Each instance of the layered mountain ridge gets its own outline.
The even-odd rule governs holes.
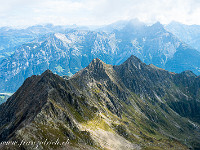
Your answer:
[[[15,92],[27,77],[29,77],[34,74],[40,74],[48,69],[59,75],[66,75],[70,76],[85,67],[95,58],[99,58],[106,63],[114,65],[119,65],[132,55],[136,56],[144,62],[148,64],[153,64],[161,68],[174,72],[179,73],[185,70],[191,70],[198,75],[200,66],[200,53],[181,41],[171,33],[165,30],[163,26],[159,23],[149,26],[134,20],[120,23],[119,28],[116,27],[119,25],[110,25],[109,28],[110,32],[103,32],[108,29],[91,30],[87,29],[68,29],[56,27],[51,27],[52,31],[49,33],[46,26],[43,32],[47,35],[40,36],[28,43],[19,46],[15,49],[15,53],[8,57],[7,57],[0,62],[0,76],[1,92]]]
[[[132,56],[120,65],[109,65],[97,58],[92,60],[89,65],[69,78],[64,78],[54,74],[49,70],[45,71],[42,75],[34,76],[27,79],[14,95],[9,98],[7,102],[0,105],[0,115],[2,116],[0,120],[0,141],[13,140],[17,141],[26,140],[38,141],[46,139],[55,141],[59,138],[61,142],[69,140],[69,144],[63,146],[59,145],[48,146],[40,144],[38,145],[39,149],[101,149],[173,149],[198,149],[200,145],[199,141],[200,137],[199,122],[200,111],[199,90],[199,77],[188,70],[179,74],[172,73],[159,68],[153,65],[147,65],[140,60],[136,56]],[[22,145],[21,148],[28,149],[33,149],[35,145]],[[16,148],[16,145],[8,146],[3,145],[8,149]]]

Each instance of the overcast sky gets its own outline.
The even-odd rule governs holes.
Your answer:
[[[108,24],[120,20],[127,20],[137,18],[141,21],[149,23],[153,23],[159,21],[164,24],[166,24],[173,20],[187,24],[200,24],[200,0],[0,0],[0,26],[25,26],[29,25],[51,23],[57,25],[69,25],[73,24],[82,25],[99,25]]]

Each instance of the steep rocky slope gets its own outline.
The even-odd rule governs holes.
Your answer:
[[[146,65],[134,56],[132,56],[120,66],[114,66],[106,64],[98,58],[93,60],[87,67],[78,72],[70,78],[64,77],[64,78],[54,74],[48,70],[41,75],[28,78],[18,90],[7,102],[0,105],[0,115],[2,116],[0,120],[0,141],[5,141],[10,140],[19,142],[23,140],[36,142],[39,149],[111,149],[189,149],[187,148],[197,149],[200,147],[199,112],[199,77],[188,71],[178,74],[168,72],[153,65]],[[58,138],[60,142],[69,142],[64,145],[45,145],[37,142],[45,140],[56,141]],[[35,148],[36,144],[24,144],[20,148],[27,149],[31,149]],[[4,148],[12,149],[14,148],[19,149],[19,144],[6,146],[4,144]]]

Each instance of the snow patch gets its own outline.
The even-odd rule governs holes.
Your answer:
[[[56,38],[57,38],[63,42],[66,43],[72,43],[72,41],[67,38],[64,34],[59,33],[55,33]]]

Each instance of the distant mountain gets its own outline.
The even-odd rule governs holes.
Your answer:
[[[34,26],[24,29],[15,29],[7,27],[4,27],[0,28],[0,35],[1,33],[0,41],[1,45],[0,50],[2,50],[12,48],[18,46],[27,42],[29,42],[35,38],[36,38],[40,35],[43,35],[49,32],[49,28],[47,28],[51,26],[45,26],[37,25],[39,26]]]
[[[133,54],[139,58],[144,62],[148,64],[152,63],[153,64],[159,66],[157,67],[165,68],[165,65],[167,61],[173,57],[181,43],[175,36],[170,33],[166,31],[160,23],[157,23],[151,26],[145,26],[147,25],[136,23],[138,24],[134,24],[131,22],[125,26],[122,30],[118,31],[116,31],[116,35],[117,39],[121,39],[121,41],[119,44],[119,48],[122,54],[121,53],[123,59],[125,60],[132,54]]]
[[[122,22],[120,27],[116,28],[117,24],[108,26],[113,28],[112,32],[103,32],[104,29],[97,31],[93,31],[84,29],[70,29],[60,32],[48,34],[35,39],[31,42],[19,46],[15,49],[15,53],[0,62],[0,76],[1,92],[14,92],[23,82],[26,78],[34,74],[40,74],[48,69],[59,75],[66,75],[70,76],[79,70],[87,66],[92,59],[97,57],[109,64],[118,65],[124,62],[129,56],[134,55],[141,59],[144,62],[148,64],[153,64],[159,67],[170,71],[179,73],[186,70],[190,70],[199,76],[200,72],[200,52],[194,49],[182,42],[175,36],[171,33],[165,30],[163,26],[159,23],[149,26],[142,23],[137,20],[132,20],[128,22]],[[54,31],[58,31],[57,27]]]
[[[93,58],[98,57],[102,59],[107,62],[112,63],[113,59],[112,55],[116,52],[116,47],[115,40],[114,36],[101,32],[86,31],[72,30],[65,34],[57,33],[46,36],[36,40],[31,43],[25,44],[18,48],[13,55],[1,61],[0,66],[0,76],[1,90],[6,91],[15,91],[22,83],[26,78],[34,74],[40,74],[47,69],[51,69],[55,73],[62,75],[71,75],[83,68],[86,67]]]
[[[200,25],[187,25],[177,22],[174,21],[169,24],[165,26],[165,29],[172,33],[176,36],[181,40],[185,42],[191,46],[199,51],[200,51]]]
[[[177,74],[168,72],[153,65],[146,65],[134,56],[132,56],[122,64],[118,66],[114,66],[106,64],[99,59],[95,59],[85,68],[78,72],[70,78],[66,79],[54,74],[49,70],[45,71],[42,75],[29,77],[17,91],[14,95],[10,97],[6,103],[0,105],[0,142],[5,141],[30,142],[34,142],[46,140],[49,142],[58,140],[60,143],[68,141],[66,145],[47,145],[40,143],[35,144],[9,145],[1,145],[1,148],[20,149],[28,150],[33,149],[37,146],[37,149],[99,149],[116,149],[120,150],[129,149],[200,149],[200,131],[199,122],[200,118],[199,84],[199,77],[188,71]]]
[[[61,33],[67,31],[65,30],[74,29],[84,29],[84,27],[79,27],[75,25],[61,26],[55,26],[51,24],[48,24],[44,25],[39,25],[31,26],[27,28],[21,29],[17,29],[9,27],[4,27],[0,28],[0,61],[6,57],[9,56],[14,53],[15,49],[19,46],[26,43],[32,42],[34,39],[39,38],[42,36],[51,34],[52,33],[60,32]]]

